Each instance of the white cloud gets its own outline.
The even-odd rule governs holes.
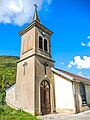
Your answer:
[[[86,46],[87,45],[82,42],[81,44],[82,46]]]
[[[62,62],[59,64],[64,65],[64,63]]]
[[[83,77],[85,77],[81,71],[77,74]]]
[[[90,42],[89,42],[86,44],[82,42],[81,45],[84,46],[90,47]]]
[[[90,39],[90,36],[88,36],[87,39]]]
[[[67,67],[70,68],[73,66],[70,64],[69,63]]]
[[[67,67],[70,68],[75,65],[76,65],[76,63],[72,61],[70,61]]]
[[[17,2],[13,1],[10,2],[9,7],[11,10],[11,11],[16,12],[17,12],[17,13],[22,11],[23,7],[23,4],[21,0],[19,0],[17,5]]]
[[[73,66],[76,66],[78,68],[76,69],[81,69],[86,68],[86,69],[90,68],[90,57],[86,56],[82,56],[84,57],[82,58],[79,56],[75,56],[73,61],[70,61],[67,67],[70,68]]]
[[[87,46],[90,47],[90,42],[88,42]]]
[[[34,11],[34,4],[36,3],[38,5],[38,9],[40,10],[42,6],[43,3],[50,4],[51,4],[52,0],[35,0],[35,2],[32,0],[0,0],[0,23],[11,23],[21,26],[26,23],[30,22],[31,19],[33,15]]]

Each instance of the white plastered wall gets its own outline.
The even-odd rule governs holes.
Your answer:
[[[68,80],[67,80],[64,78],[58,75],[54,74],[55,86],[55,90],[56,104],[56,110],[59,111],[63,111],[72,112],[72,114],[75,110],[74,101],[73,89],[72,86],[72,82]]]
[[[15,104],[15,86],[10,89],[11,90],[6,91],[6,101],[8,105],[12,107],[17,108]]]

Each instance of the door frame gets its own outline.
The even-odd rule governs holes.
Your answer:
[[[53,91],[53,87],[49,79],[46,78],[42,80],[39,82],[39,111],[40,115],[42,115],[41,106],[41,99],[40,86],[42,81],[47,80],[45,81],[49,82],[50,88],[50,97],[51,109],[51,113],[53,113],[54,105],[54,97],[53,99],[54,96]]]
[[[41,109],[42,115],[49,114],[51,113],[51,101],[50,96],[51,98],[50,91],[50,85],[48,81],[46,80],[44,80],[41,82],[40,89],[41,103]]]

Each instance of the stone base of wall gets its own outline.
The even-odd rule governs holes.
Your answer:
[[[57,108],[56,113],[64,113],[75,114],[75,111],[72,109],[58,109]]]
[[[20,108],[14,104],[13,104],[8,101],[6,101],[7,105],[11,107],[12,108],[16,109],[17,110],[21,109]]]
[[[7,105],[11,107],[12,108],[17,109],[15,110],[20,110],[31,114],[34,115],[35,115],[35,111],[33,110],[22,109],[17,106],[16,105],[11,103],[7,101],[6,100]],[[38,115],[39,115],[39,114],[38,113]]]
[[[82,106],[81,111],[81,112],[85,111],[90,110],[90,104]]]

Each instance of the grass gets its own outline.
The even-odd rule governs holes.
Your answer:
[[[18,110],[13,109],[9,107],[6,105],[0,105],[0,120],[38,120],[36,117],[28,113]]]

